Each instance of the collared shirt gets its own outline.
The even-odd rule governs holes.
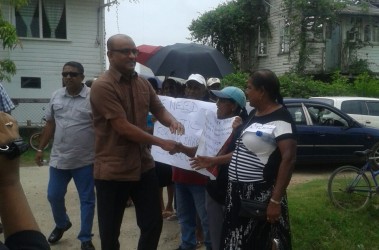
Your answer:
[[[83,84],[83,88],[78,95],[74,96],[69,95],[66,88],[59,89],[53,93],[49,104],[49,108],[46,114],[46,119],[48,120],[55,119],[55,124],[54,141],[50,157],[50,161],[49,165],[61,169],[73,169],[85,166],[94,163],[94,133],[91,106],[90,105],[90,88],[89,88]]]
[[[142,144],[130,141],[126,138],[119,135],[111,126],[110,120],[118,118],[123,118],[134,125],[146,131],[147,131],[146,117],[150,111],[153,115],[165,109],[149,82],[135,74],[127,79],[112,67],[95,81],[91,88],[91,102],[93,113],[96,138],[95,148],[96,154],[94,168],[94,173],[95,179],[125,181],[139,181],[141,174],[154,167],[154,162],[147,145]]]
[[[15,108],[15,106],[12,101],[11,99],[5,90],[2,84],[0,82],[0,111],[2,111],[8,113]]]

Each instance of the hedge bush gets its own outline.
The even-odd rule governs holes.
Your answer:
[[[286,73],[279,77],[281,85],[281,92],[283,97],[304,98],[308,98],[312,96],[351,96],[374,97],[379,97],[379,79],[368,72],[361,73],[353,78],[343,75],[338,70],[331,75],[329,83],[314,79],[312,76],[302,76],[295,73]],[[245,90],[247,81],[249,74],[244,72],[236,72],[238,73],[231,74],[222,79],[223,86],[235,86]]]

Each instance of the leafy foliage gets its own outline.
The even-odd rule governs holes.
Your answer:
[[[0,81],[6,79],[4,80],[10,81],[11,75],[14,75],[16,72],[16,66],[14,62],[8,59],[2,59],[4,60],[0,60]]]
[[[19,40],[17,36],[16,30],[14,26],[3,18],[1,11],[2,11],[2,5],[0,2],[0,41],[2,44],[3,49],[7,49],[12,50],[21,45]],[[16,66],[14,62],[8,59],[0,58],[0,81],[5,80],[10,81],[11,76],[16,73]],[[28,3],[28,0],[10,0],[9,3],[17,8],[19,8]]]
[[[279,76],[281,87],[281,93],[283,97],[287,97],[308,98],[312,96],[346,96],[379,97],[379,79],[369,73],[365,72],[352,79],[338,71],[336,71],[332,74],[330,82],[324,82],[319,80],[315,80],[312,76],[303,75],[292,72]],[[238,72],[236,73],[227,75],[222,81],[223,86],[235,86],[245,90],[246,84],[249,74],[244,72]]]
[[[237,72],[237,73],[226,75],[222,80],[222,84],[224,87],[229,86],[233,86],[238,87],[243,90],[246,88],[246,85],[249,74],[244,72]]]
[[[259,26],[268,28],[267,20],[268,14],[264,0],[236,0],[221,4],[215,9],[205,13],[197,19],[192,21],[191,25],[188,28],[191,34],[191,39],[197,42],[211,46],[216,48],[220,51],[236,66],[238,66],[238,55],[249,55],[257,39],[258,30]]]

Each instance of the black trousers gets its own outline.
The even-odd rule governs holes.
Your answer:
[[[138,244],[138,250],[153,250],[157,249],[163,223],[159,195],[159,187],[155,169],[152,169],[142,174],[140,181],[117,181],[95,180],[97,199],[97,205],[99,229],[102,250],[120,250],[119,238],[122,221],[128,198],[131,197],[135,206],[137,223],[140,229],[140,238]]]

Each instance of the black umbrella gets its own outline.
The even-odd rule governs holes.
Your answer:
[[[164,76],[172,76],[187,79],[189,75],[195,73],[203,75],[205,78],[214,77],[222,78],[224,76],[233,72],[233,67],[223,55],[221,52],[214,48],[209,46],[192,43],[176,43],[176,44],[163,47],[159,51],[149,58],[145,65],[151,68],[155,75]]]

